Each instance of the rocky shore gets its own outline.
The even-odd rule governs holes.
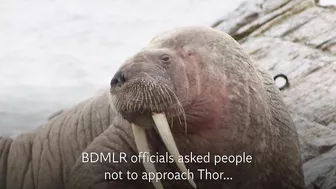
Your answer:
[[[270,71],[274,75],[281,73],[287,75],[291,85],[283,91],[284,99],[290,109],[300,137],[304,174],[307,188],[316,189],[331,189],[336,188],[336,68],[336,7],[332,6],[324,7],[319,5],[317,1],[309,0],[251,0],[242,4],[234,11],[212,25],[216,28],[225,31],[241,43],[244,49],[249,53],[252,58]]]

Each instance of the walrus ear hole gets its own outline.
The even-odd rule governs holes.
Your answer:
[[[160,56],[160,61],[165,64],[167,64],[171,63],[172,58],[171,57],[171,56],[167,54],[164,54]]]

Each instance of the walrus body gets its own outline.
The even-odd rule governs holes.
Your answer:
[[[13,189],[20,188],[54,188],[83,189],[88,188],[139,189],[160,188],[171,189],[175,188],[186,189],[196,187],[200,189],[301,189],[304,185],[297,133],[291,118],[271,77],[249,58],[237,42],[225,33],[206,27],[188,27],[169,31],[154,38],[147,47],[126,61],[111,81],[111,87],[108,93],[68,110],[53,118],[48,125],[33,133],[24,135],[13,141],[0,139],[0,163],[8,168],[1,168],[0,181],[6,180],[0,186]],[[103,162],[83,163],[82,152],[113,153],[118,160],[119,154],[126,153],[129,157],[145,151],[155,155],[173,155],[174,163],[162,162],[152,164],[124,162],[120,163]],[[188,171],[194,173],[194,177],[186,180],[168,179],[151,183],[141,178],[141,173],[146,172],[170,172],[177,173]],[[214,165],[213,156],[238,155],[251,155],[251,162],[237,165],[233,163],[220,163]],[[105,180],[104,172],[118,172],[120,170],[125,175],[127,171],[137,172],[140,176],[134,180]],[[210,163],[177,162],[175,158],[179,156],[185,157],[192,152],[194,156],[211,154]],[[222,179],[215,179],[205,175],[205,171],[200,172],[201,169],[216,173],[224,172]]]
[[[254,63],[235,40],[223,32],[208,28],[200,27],[189,27],[166,32],[153,39],[148,47],[144,49],[126,62],[121,68],[112,81],[111,93],[113,103],[124,118],[138,126],[146,128],[152,153],[158,152],[163,155],[167,150],[156,133],[160,126],[155,126],[151,115],[157,113],[163,113],[171,126],[173,135],[178,149],[182,156],[191,153],[204,155],[209,152],[213,155],[241,155],[245,152],[253,157],[252,163],[241,164],[237,166],[229,163],[223,163],[215,166],[211,163],[192,163],[185,166],[195,173],[195,181],[198,188],[228,188],[243,189],[248,188],[269,189],[300,188],[304,187],[297,133],[291,118],[271,77]],[[206,169],[210,172],[224,172],[226,177],[221,180],[205,179],[200,169]],[[187,182],[164,181],[163,188],[190,188]],[[175,166],[167,166],[167,164],[157,164],[159,173],[176,170]]]

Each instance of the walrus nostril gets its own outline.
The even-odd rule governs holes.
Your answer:
[[[111,84],[111,88],[113,86],[117,86],[115,85],[119,86],[123,85],[126,81],[126,78],[124,74],[120,71],[118,71],[113,77],[110,84]]]

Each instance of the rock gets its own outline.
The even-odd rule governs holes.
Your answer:
[[[263,12],[260,6],[261,2],[246,1],[240,5],[236,10],[229,14],[221,20],[221,23],[217,22],[218,23],[214,24],[218,28],[228,33],[232,36],[237,39],[238,38],[240,33],[237,33],[238,30],[249,23],[254,21],[263,14]]]
[[[303,169],[305,177],[305,182],[309,185],[314,185],[314,184],[320,188],[321,189],[335,189],[336,187],[336,147],[335,147],[328,152],[317,157],[313,159],[312,159],[303,165]]]
[[[301,155],[303,162],[304,163],[315,157],[319,156],[319,155],[329,151],[331,149],[336,146],[336,131],[332,130],[329,128],[321,125],[315,122],[312,122],[305,118],[296,114],[292,114],[293,120],[297,128],[299,134],[299,138],[301,146],[301,151],[302,151]]]
[[[58,116],[59,115],[64,112],[64,110],[60,110],[56,112],[55,113],[48,117],[48,120],[54,119],[53,118]]]
[[[255,61],[270,71],[272,75],[283,74],[287,76],[291,86],[283,88],[283,97],[291,112],[298,131],[300,141],[304,171],[306,179],[307,188],[318,189],[316,188],[327,189],[336,188],[336,100],[335,96],[336,92],[336,7],[330,6],[326,7],[320,6],[313,0],[252,0],[244,3],[233,12],[224,17],[221,22],[217,22],[215,27],[228,33],[237,40]]]
[[[329,128],[336,131],[336,123],[332,123],[328,125],[328,129]]]

